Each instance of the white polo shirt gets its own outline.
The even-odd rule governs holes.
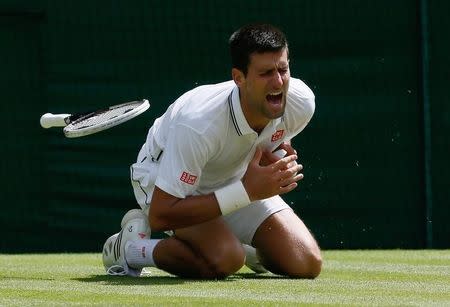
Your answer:
[[[273,150],[283,142],[292,138],[305,128],[312,116],[315,108],[314,95],[307,85],[298,79],[291,78],[287,98],[285,113],[282,117],[272,120],[259,135],[248,125],[241,108],[238,88],[233,81],[198,87],[186,93],[174,102],[161,117],[157,119],[149,131],[146,142],[142,148],[137,162],[131,166],[132,180],[138,181],[146,196],[145,202],[149,202],[155,185],[166,192],[181,199],[190,195],[209,194],[222,187],[242,178],[257,146]]]

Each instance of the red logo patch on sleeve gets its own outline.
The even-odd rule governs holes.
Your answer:
[[[284,134],[284,130],[277,130],[273,135],[272,134],[271,141],[274,142],[282,138],[283,134]]]
[[[181,175],[180,179],[181,181],[191,185],[194,185],[196,181],[197,177],[197,176],[189,174],[188,172],[183,172]]]

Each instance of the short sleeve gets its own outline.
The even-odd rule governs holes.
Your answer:
[[[168,135],[167,142],[162,155],[159,168],[158,175],[156,179],[156,186],[168,193],[179,198],[184,198],[187,196],[192,195],[198,186],[202,172],[208,158],[208,146],[205,139],[194,130],[186,125],[178,124],[171,127]]]
[[[314,113],[315,109],[315,97],[312,91],[305,83],[298,79],[291,78],[290,83],[289,90],[287,98],[287,103],[285,115],[285,118],[288,129],[288,133],[287,138],[291,139],[305,128],[311,119]]]

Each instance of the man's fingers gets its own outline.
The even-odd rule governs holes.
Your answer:
[[[304,176],[301,172],[300,174],[292,175],[288,177],[285,177],[280,180],[280,186],[283,187],[290,185],[291,183],[298,182],[298,181],[303,179],[304,177]]]
[[[265,166],[260,164],[271,155],[276,156],[271,152],[265,152],[260,148],[258,146],[243,178],[243,182],[249,196],[252,200],[267,198],[276,195],[284,194],[290,192],[298,186],[298,181],[303,179],[303,174],[299,173],[303,168],[303,165],[296,163],[297,155],[289,155]]]
[[[302,165],[298,164],[295,164],[295,165],[289,168],[284,171],[282,171],[288,175],[284,175],[283,177],[292,177],[298,173],[298,172],[302,170]]]
[[[297,182],[294,182],[286,186],[281,187],[280,190],[279,195],[287,193],[293,190],[298,186]]]
[[[287,168],[291,168],[297,166],[295,165],[299,165],[300,166],[300,170],[304,169],[302,168],[304,167],[300,164],[296,164],[298,163],[296,161],[292,161],[287,164]]]
[[[273,175],[277,176],[278,175],[278,178],[292,177],[293,176],[297,173],[303,169],[303,167],[301,164],[297,164],[295,160],[294,161],[288,162],[285,164],[286,166],[279,169],[279,167],[274,167],[273,169],[276,174]]]
[[[288,168],[288,164],[291,162],[296,160],[298,156],[294,155],[290,155],[283,158],[274,163],[273,164],[273,169],[276,171]]]

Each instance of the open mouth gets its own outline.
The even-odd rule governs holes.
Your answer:
[[[269,103],[276,104],[280,104],[282,101],[283,93],[281,90],[280,92],[276,92],[268,94],[266,97],[266,98]]]

